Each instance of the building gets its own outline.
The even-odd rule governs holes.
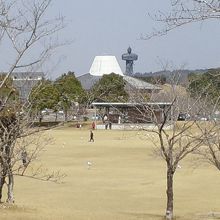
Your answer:
[[[94,60],[89,71],[89,73],[93,76],[103,76],[105,74],[109,74],[114,73],[122,76],[125,74],[123,74],[121,69],[119,65],[115,56],[96,56],[94,59]]]
[[[17,89],[19,93],[19,97],[21,101],[26,101],[33,87],[37,85],[37,83],[43,79],[44,73],[42,72],[13,72],[10,76],[13,81],[13,86]],[[1,73],[2,75],[7,73]]]
[[[95,111],[95,118],[102,118],[104,123],[97,123],[97,129],[102,129],[106,128],[110,123],[113,130],[114,129],[135,129],[152,128],[156,125],[161,123],[166,122],[166,127],[168,124],[168,128],[172,124],[171,120],[172,108],[172,103],[158,102],[134,103],[119,103],[93,102],[92,105]],[[164,118],[164,111],[166,114],[166,118]]]
[[[133,76],[124,75],[119,65],[115,56],[96,56],[91,66],[89,73],[82,75],[76,78],[81,82],[82,87],[86,90],[90,90],[94,85],[96,83],[101,79],[103,75],[108,74],[114,73],[119,75],[122,76],[126,84],[125,88],[128,93],[129,94],[133,94],[138,91],[139,92],[151,93],[160,91],[161,89],[160,87],[146,82],[142,80],[132,77]]]

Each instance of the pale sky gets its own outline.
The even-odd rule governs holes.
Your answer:
[[[60,63],[48,74],[53,79],[64,72],[73,71],[78,75],[88,73],[93,60],[96,55],[115,55],[124,73],[125,69],[125,62],[121,60],[121,55],[125,52],[130,45],[134,53],[138,54],[139,58],[135,63],[134,72],[150,72],[158,71],[162,69],[161,63],[171,62],[177,68],[183,66],[187,69],[203,68],[220,67],[219,38],[220,40],[220,21],[216,21],[206,22],[202,24],[195,24],[186,26],[171,32],[165,36],[152,39],[146,41],[140,40],[140,35],[146,33],[150,33],[154,27],[159,26],[148,15],[148,13],[155,14],[159,10],[165,11],[170,9],[169,0],[154,0],[150,1],[144,0],[82,0],[78,1],[74,0],[54,0],[52,7],[50,8],[49,15],[52,16],[59,14],[65,16],[67,27],[59,33],[60,40],[73,40],[71,45],[64,46],[56,51],[55,57],[48,64],[51,68],[59,58]]]

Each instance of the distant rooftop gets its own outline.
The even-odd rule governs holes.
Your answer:
[[[124,75],[123,78],[126,82],[127,83],[129,84],[136,89],[145,90],[143,89],[150,90],[161,90],[161,88],[160,87],[149,83],[144,81],[130,76]]]
[[[89,73],[82,75],[76,78],[81,82],[82,87],[86,90],[90,90],[96,82],[97,82],[103,77],[101,76],[96,76],[92,75]]]
[[[140,90],[160,90],[162,89],[158,86],[151,84],[139,79],[134,78],[134,77],[123,75],[123,78],[126,84],[130,85],[132,88]],[[103,77],[101,76],[96,76],[92,75],[89,73],[88,73],[78,77],[77,78],[81,83],[82,87],[86,90],[90,90],[94,85],[97,82]]]
[[[44,73],[42,72],[14,72],[9,76],[11,77],[13,81],[13,85],[19,92],[19,96],[21,100],[26,100],[28,97],[32,89],[39,81],[43,79],[44,75]],[[8,74],[6,72],[0,72],[0,75]]]
[[[44,74],[43,72],[12,72],[11,75],[10,75],[13,80],[41,80],[43,78]],[[1,75],[7,74],[7,72],[0,72],[0,76]]]

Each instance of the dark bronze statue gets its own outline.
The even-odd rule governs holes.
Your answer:
[[[137,55],[133,53],[130,52],[132,51],[130,46],[127,50],[127,53],[123,54],[122,56],[122,60],[125,60],[126,62],[126,69],[125,74],[128,75],[132,75],[133,73],[133,62],[138,59],[138,55]]]

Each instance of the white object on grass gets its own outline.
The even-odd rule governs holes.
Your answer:
[[[181,169],[182,168],[178,163],[177,168]]]
[[[92,162],[91,161],[87,161],[87,169],[90,169],[91,165],[92,167]]]

